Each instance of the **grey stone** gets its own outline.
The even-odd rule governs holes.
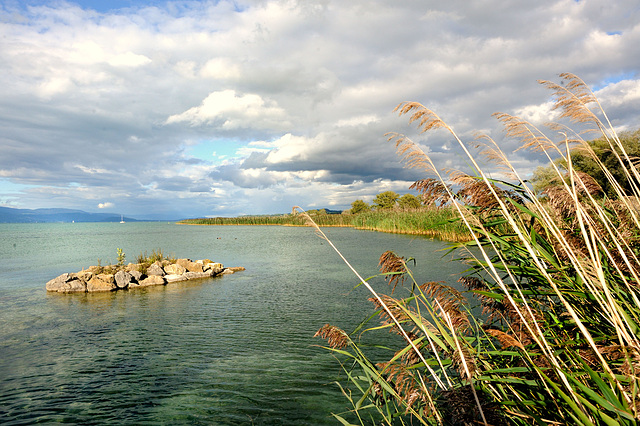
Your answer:
[[[87,288],[86,282],[79,279],[72,279],[64,284],[64,287],[57,291],[61,293],[65,293],[86,292]]]
[[[114,277],[116,285],[118,289],[122,289],[127,288],[132,281],[133,279],[132,275],[129,273],[121,270],[116,273]]]
[[[46,283],[46,289],[47,291],[58,292],[61,287],[68,281],[71,279],[70,274],[66,273],[65,273],[51,280]]]
[[[81,292],[86,292],[87,290],[86,283],[80,279],[76,278],[76,274],[71,274],[65,273],[53,279],[46,283],[46,290],[52,292],[68,293]]]
[[[153,276],[151,275],[157,276],[161,276],[161,277],[165,275],[165,272],[160,262],[154,262],[153,264],[148,267],[146,272],[148,276]]]
[[[129,273],[136,282],[138,282],[147,277],[138,270],[131,270]]]

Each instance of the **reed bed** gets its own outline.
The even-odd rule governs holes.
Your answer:
[[[447,241],[469,241],[471,237],[467,229],[457,219],[457,213],[451,206],[441,208],[429,208],[410,211],[373,211],[359,214],[354,216],[351,222],[352,226],[358,229],[374,230],[383,232],[407,234],[427,236]]]
[[[327,323],[316,335],[327,340],[327,347],[341,362],[346,381],[340,386],[351,405],[349,412],[333,414],[341,423],[486,425],[529,424],[635,425],[640,418],[640,216],[628,196],[640,197],[640,175],[594,95],[576,75],[561,73],[561,83],[540,82],[552,92],[560,118],[599,132],[609,144],[633,189],[626,194],[582,137],[565,126],[550,125],[548,135],[524,120],[505,114],[495,114],[505,127],[508,137],[519,139],[523,148],[547,155],[557,174],[556,185],[548,188],[544,205],[494,141],[486,137],[465,144],[434,112],[417,103],[403,103],[396,109],[422,132],[444,128],[465,153],[474,173],[441,172],[420,148],[403,135],[389,134],[405,164],[437,176],[420,181],[421,191],[454,208],[473,240],[451,245],[470,268],[459,281],[474,298],[445,283],[418,280],[408,267],[406,258],[387,251],[380,258],[380,276],[389,283],[389,295],[379,294],[359,275],[308,215],[305,219],[334,248],[370,293],[376,312],[350,333]],[[577,150],[592,156],[615,189],[615,197],[606,197],[594,180],[572,168],[571,153]],[[503,168],[509,180],[490,179],[477,159],[490,159]],[[390,332],[399,336],[398,344],[365,345],[363,338]],[[482,313],[473,307],[471,300],[478,300]],[[558,166],[558,156],[567,167]]]
[[[359,229],[393,233],[420,235],[448,241],[467,241],[471,239],[468,230],[456,220],[456,211],[450,207],[441,208],[427,208],[408,211],[373,211],[357,214],[322,214],[310,215],[318,226],[325,227],[352,227]],[[305,218],[296,214],[276,215],[245,216],[228,218],[220,217],[214,218],[188,219],[178,222],[182,224],[201,225],[269,225],[292,226],[306,226]]]
[[[190,219],[183,220],[177,223],[183,224],[198,225],[302,225],[305,223],[300,219],[287,215],[276,215],[272,216],[264,215],[258,215],[256,216],[224,217]]]

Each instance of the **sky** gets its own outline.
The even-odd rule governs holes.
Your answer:
[[[71,208],[94,212],[111,212],[141,219],[176,219],[192,217],[287,213],[293,207],[347,209],[356,198],[370,202],[376,194],[390,189],[404,195],[413,181],[426,177],[425,171],[404,168],[386,132],[404,133],[425,150],[439,168],[469,171],[468,164],[451,137],[442,132],[421,134],[393,109],[403,101],[417,101],[435,111],[464,140],[472,141],[478,131],[494,138],[525,177],[542,164],[540,157],[516,149],[519,143],[506,137],[493,112],[515,114],[539,125],[554,119],[550,93],[537,80],[559,81],[560,72],[575,73],[593,89],[617,131],[640,128],[640,0],[549,0],[527,1],[491,0],[373,0],[101,1],[0,0],[0,206],[22,208]]]

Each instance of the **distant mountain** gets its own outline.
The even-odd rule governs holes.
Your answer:
[[[79,210],[55,208],[51,209],[41,208],[43,209],[21,209],[4,207],[0,207],[0,223],[31,223],[42,222],[46,223],[65,222],[120,222],[121,216],[114,213],[90,213]],[[132,222],[138,220],[126,217],[123,220]]]

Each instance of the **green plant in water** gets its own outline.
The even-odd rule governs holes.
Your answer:
[[[547,155],[551,165],[558,155],[566,168],[553,167],[561,184],[548,188],[546,201],[540,200],[494,141],[487,137],[476,142],[482,156],[498,163],[509,174],[511,181],[490,179],[475,155],[437,115],[418,103],[403,103],[397,109],[401,115],[408,114],[423,133],[436,128],[448,130],[475,170],[472,175],[455,171],[445,177],[422,150],[403,135],[390,134],[406,164],[435,174],[436,178],[416,182],[423,193],[452,206],[474,240],[452,246],[471,267],[459,281],[474,297],[468,297],[445,283],[419,282],[412,274],[404,258],[388,251],[380,259],[381,273],[391,286],[391,295],[378,294],[334,248],[370,292],[382,324],[374,324],[372,315],[351,333],[327,324],[316,334],[328,340],[328,348],[340,357],[350,385],[341,388],[352,404],[351,416],[361,423],[373,421],[389,424],[539,424],[634,425],[640,418],[640,215],[621,187],[595,155],[591,155],[615,190],[615,197],[606,197],[593,178],[572,168],[572,154],[578,149],[582,155],[591,153],[589,144],[566,127],[556,126],[561,142],[556,142],[528,122],[504,113],[495,115],[505,125],[507,136],[521,139],[523,147]],[[561,73],[562,83],[540,82],[552,91],[561,117],[598,130],[614,152],[635,197],[640,196],[640,175],[590,89],[575,75]],[[402,343],[386,345],[387,358],[376,363],[360,336],[385,330],[399,334]],[[483,313],[474,315],[469,300],[478,300]],[[344,424],[349,424],[346,415],[334,415]]]

